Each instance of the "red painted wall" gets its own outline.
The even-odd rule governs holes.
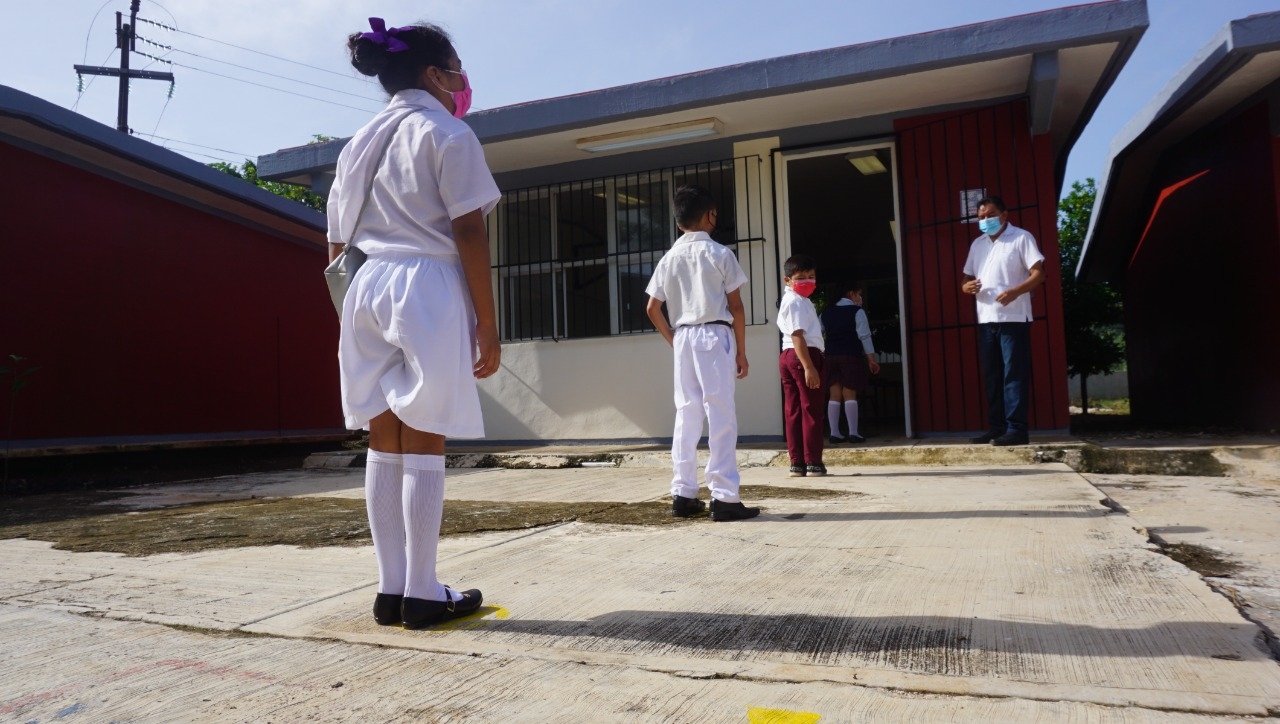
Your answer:
[[[986,430],[986,405],[977,346],[976,310],[973,299],[960,291],[962,271],[971,242],[979,235],[976,224],[963,222],[960,200],[962,190],[980,189],[1003,198],[1009,208],[1011,223],[1034,234],[1045,257],[1046,284],[1033,294],[1031,428],[1035,430],[1066,429],[1069,425],[1065,344],[1062,319],[1061,284],[1056,225],[1057,205],[1052,147],[1047,136],[1031,137],[1024,100],[979,109],[904,119],[895,123],[899,153],[907,330],[914,429],[918,434],[975,432]]]
[[[1223,425],[1270,428],[1280,427],[1280,285],[1275,282],[1280,263],[1280,204],[1276,201],[1280,182],[1280,141],[1271,137],[1267,105],[1260,102],[1227,124],[1168,149],[1150,183],[1149,224],[1123,279],[1131,407],[1134,417],[1153,424]],[[1165,190],[1185,182],[1156,207],[1155,200]]]
[[[0,267],[0,355],[19,354],[40,368],[15,398],[13,439],[85,438],[332,429],[342,428],[336,360],[337,320],[321,279],[325,249],[305,247],[11,146],[0,144],[0,166],[6,170],[0,196],[5,262]],[[8,404],[8,380],[0,380],[0,400]]]

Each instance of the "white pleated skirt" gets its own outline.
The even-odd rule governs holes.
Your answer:
[[[360,268],[344,299],[339,347],[342,401],[347,429],[367,429],[370,419],[390,409],[408,427],[452,438],[481,438],[484,430],[473,367],[476,354],[474,310],[457,256],[381,254],[371,255]]]

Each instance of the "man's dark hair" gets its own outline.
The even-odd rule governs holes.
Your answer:
[[[695,185],[684,185],[677,189],[674,196],[674,205],[677,224],[682,230],[695,226],[706,213],[717,209],[717,204],[710,191],[703,187]]]
[[[999,212],[1003,213],[1007,211],[1007,208],[1002,198],[994,195],[986,196],[979,200],[975,208],[980,208],[987,205],[994,206]]]
[[[353,67],[363,75],[376,76],[387,94],[393,95],[402,90],[418,88],[422,71],[432,66],[449,71],[448,62],[455,52],[449,35],[440,27],[430,24],[420,24],[397,29],[393,37],[407,45],[407,50],[391,53],[385,44],[380,44],[368,38],[361,38],[362,33],[351,34],[348,39],[348,47]]]
[[[816,270],[816,262],[811,256],[800,254],[792,256],[785,261],[783,267],[784,277],[791,278],[797,273],[805,271],[812,271]]]

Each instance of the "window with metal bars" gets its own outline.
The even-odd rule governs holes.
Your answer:
[[[688,183],[707,187],[718,201],[718,227],[712,238],[736,251],[744,270],[762,291],[752,298],[749,287],[742,291],[749,324],[764,324],[763,278],[754,272],[766,270],[761,205],[761,157],[755,156],[506,191],[491,221],[497,244],[495,268],[502,339],[509,341],[597,337],[654,331],[645,310],[648,299],[645,290],[658,260],[680,234],[675,224],[672,200],[675,189]]]

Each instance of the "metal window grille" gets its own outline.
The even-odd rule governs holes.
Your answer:
[[[491,220],[501,335],[507,341],[600,337],[655,331],[645,311],[648,299],[645,291],[656,264],[680,233],[675,225],[672,199],[675,189],[687,183],[708,187],[718,203],[718,227],[712,238],[734,250],[750,281],[742,291],[747,325],[766,323],[765,286],[775,263],[765,255],[761,156],[747,157],[506,191]]]

